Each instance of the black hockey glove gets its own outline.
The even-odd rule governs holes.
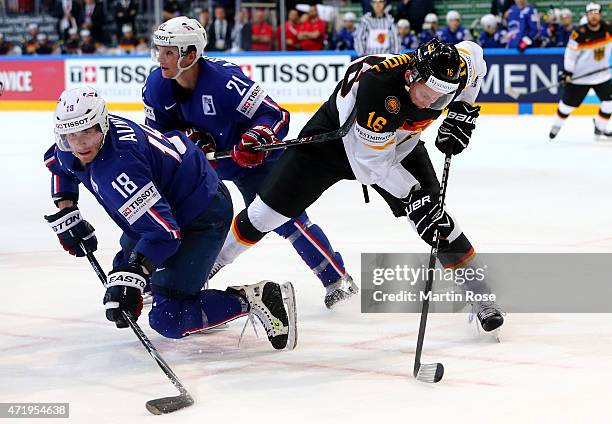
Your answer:
[[[567,71],[568,70],[564,70],[559,72],[558,77],[559,82],[562,86],[566,86],[568,84],[572,82],[573,72]]]
[[[437,246],[441,249],[448,247],[449,243],[447,240],[455,226],[453,219],[447,212],[442,213],[436,195],[431,191],[418,188],[410,193],[403,201],[406,205],[408,216],[419,236],[430,245],[433,245],[434,232],[438,230],[439,245]]]
[[[461,153],[468,145],[480,111],[480,106],[473,106],[461,101],[454,101],[448,107],[448,114],[439,128],[435,144],[438,149],[445,154],[449,151],[454,155]]]
[[[72,255],[79,257],[85,256],[86,254],[81,247],[82,242],[87,252],[95,252],[97,248],[97,239],[95,235],[94,229],[87,221],[83,220],[78,207],[72,206],[61,210],[53,215],[47,215],[44,217],[58,237],[62,247]]]
[[[117,328],[124,328],[128,326],[127,322],[123,318],[121,312],[123,311],[127,313],[137,320],[141,313],[143,306],[142,297],[142,293],[148,282],[149,277],[140,266],[132,265],[123,267],[117,267],[110,272],[106,283],[106,292],[103,301],[106,311],[106,318],[111,321],[115,322]]]

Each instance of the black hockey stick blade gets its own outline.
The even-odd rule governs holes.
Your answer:
[[[419,364],[418,371],[416,371],[414,377],[418,380],[424,382],[431,383],[435,383],[439,382],[442,378],[444,374],[444,369],[443,364],[439,363],[432,363],[430,364]]]
[[[147,401],[145,405],[147,410],[151,413],[155,415],[160,415],[174,412],[181,409],[188,407],[194,404],[193,398],[187,393],[182,394],[177,396],[166,397]]]

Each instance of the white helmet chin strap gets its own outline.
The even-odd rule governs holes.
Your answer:
[[[178,70],[177,74],[173,77],[171,78],[176,80],[183,72],[189,69],[195,65],[198,61],[198,60],[197,56],[192,62],[192,63],[185,67],[181,67],[181,62],[182,60],[185,56],[181,57],[177,60],[177,66]]]

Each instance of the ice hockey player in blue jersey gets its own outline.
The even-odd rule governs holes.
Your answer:
[[[438,38],[445,43],[456,44],[462,41],[473,41],[472,33],[468,29],[461,26],[461,17],[458,11],[454,10],[449,10],[446,16],[447,27],[442,29]]]
[[[220,179],[234,182],[248,206],[254,199],[260,187],[282,151],[269,154],[252,150],[256,146],[275,143],[285,137],[288,131],[289,113],[281,108],[266,94],[263,88],[246,77],[237,65],[218,59],[202,56],[206,43],[206,33],[198,21],[185,17],[176,17],[162,24],[153,34],[154,55],[161,66],[150,74],[143,89],[143,99],[147,124],[161,132],[176,130],[187,131],[191,139],[205,151],[231,151],[231,159],[217,160],[215,169]],[[275,232],[290,241],[297,252],[318,277],[326,288],[325,303],[328,308],[358,292],[359,290],[345,270],[341,255],[333,250],[331,245],[321,228],[311,223],[305,212],[296,218],[276,229]],[[218,263],[212,274],[226,264]]]
[[[537,40],[541,32],[540,19],[537,10],[532,6],[527,4],[527,0],[515,0],[515,4],[507,11],[507,22],[508,36],[509,40],[507,46],[509,48],[516,48],[520,51],[524,51],[527,48],[534,47]]]
[[[93,227],[82,218],[78,208],[79,184],[84,184],[123,232],[120,242],[121,249],[114,259],[112,271],[108,275],[104,300],[107,318],[121,328],[126,327],[121,310],[138,319],[142,309],[142,291],[149,282],[153,295],[153,305],[149,315],[149,326],[167,338],[181,338],[193,332],[213,327],[251,313],[260,319],[274,348],[295,348],[296,332],[294,295],[291,283],[281,285],[267,281],[252,285],[230,287],[225,290],[202,289],[229,229],[233,213],[230,195],[200,150],[183,133],[176,131],[165,136],[151,128],[108,113],[104,100],[90,86],[63,91],[57,104],[54,117],[56,142],[45,154],[45,164],[52,174],[52,198],[60,210],[46,218],[65,250],[79,257],[96,250],[97,242]]]
[[[477,43],[483,48],[503,48],[506,35],[505,30],[499,30],[497,19],[493,14],[487,14],[482,17],[480,21],[483,31],[478,36]]]

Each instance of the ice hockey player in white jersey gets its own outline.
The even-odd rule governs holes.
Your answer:
[[[411,53],[399,55],[367,56],[352,62],[328,101],[324,103],[301,131],[300,138],[337,130],[352,116],[356,106],[356,118],[347,135],[340,139],[323,143],[307,144],[288,149],[271,173],[255,201],[235,217],[233,227],[217,259],[219,263],[230,263],[241,253],[264,237],[266,233],[295,216],[318,199],[325,190],[341,180],[357,180],[376,189],[385,199],[396,216],[407,216],[412,226],[423,240],[431,245],[436,231],[440,234],[439,260],[444,267],[453,269],[475,267],[478,261],[473,246],[449,213],[441,213],[438,203],[439,183],[420,134],[448,108],[449,113],[440,127],[436,141],[439,150],[457,155],[468,146],[480,108],[473,105],[478,94],[486,69],[482,48],[468,40],[454,46],[434,39]],[[496,304],[489,302],[477,302],[472,306],[484,330],[491,331],[501,326],[504,319]],[[489,293],[486,281],[464,283],[464,288],[477,293]]]
[[[592,87],[601,102],[598,114],[594,119],[594,133],[597,138],[605,138],[612,137],[612,132],[608,131],[607,127],[612,111],[612,85],[611,74],[609,66],[612,47],[612,29],[608,23],[602,20],[601,13],[601,5],[594,3],[589,3],[586,7],[587,23],[582,25],[571,34],[564,56],[564,69],[560,74],[560,79],[564,87],[563,96],[558,105],[557,112],[548,137],[552,140],[557,136],[564,122],[571,112],[582,103],[588,92]],[[584,77],[580,75],[592,74]]]

